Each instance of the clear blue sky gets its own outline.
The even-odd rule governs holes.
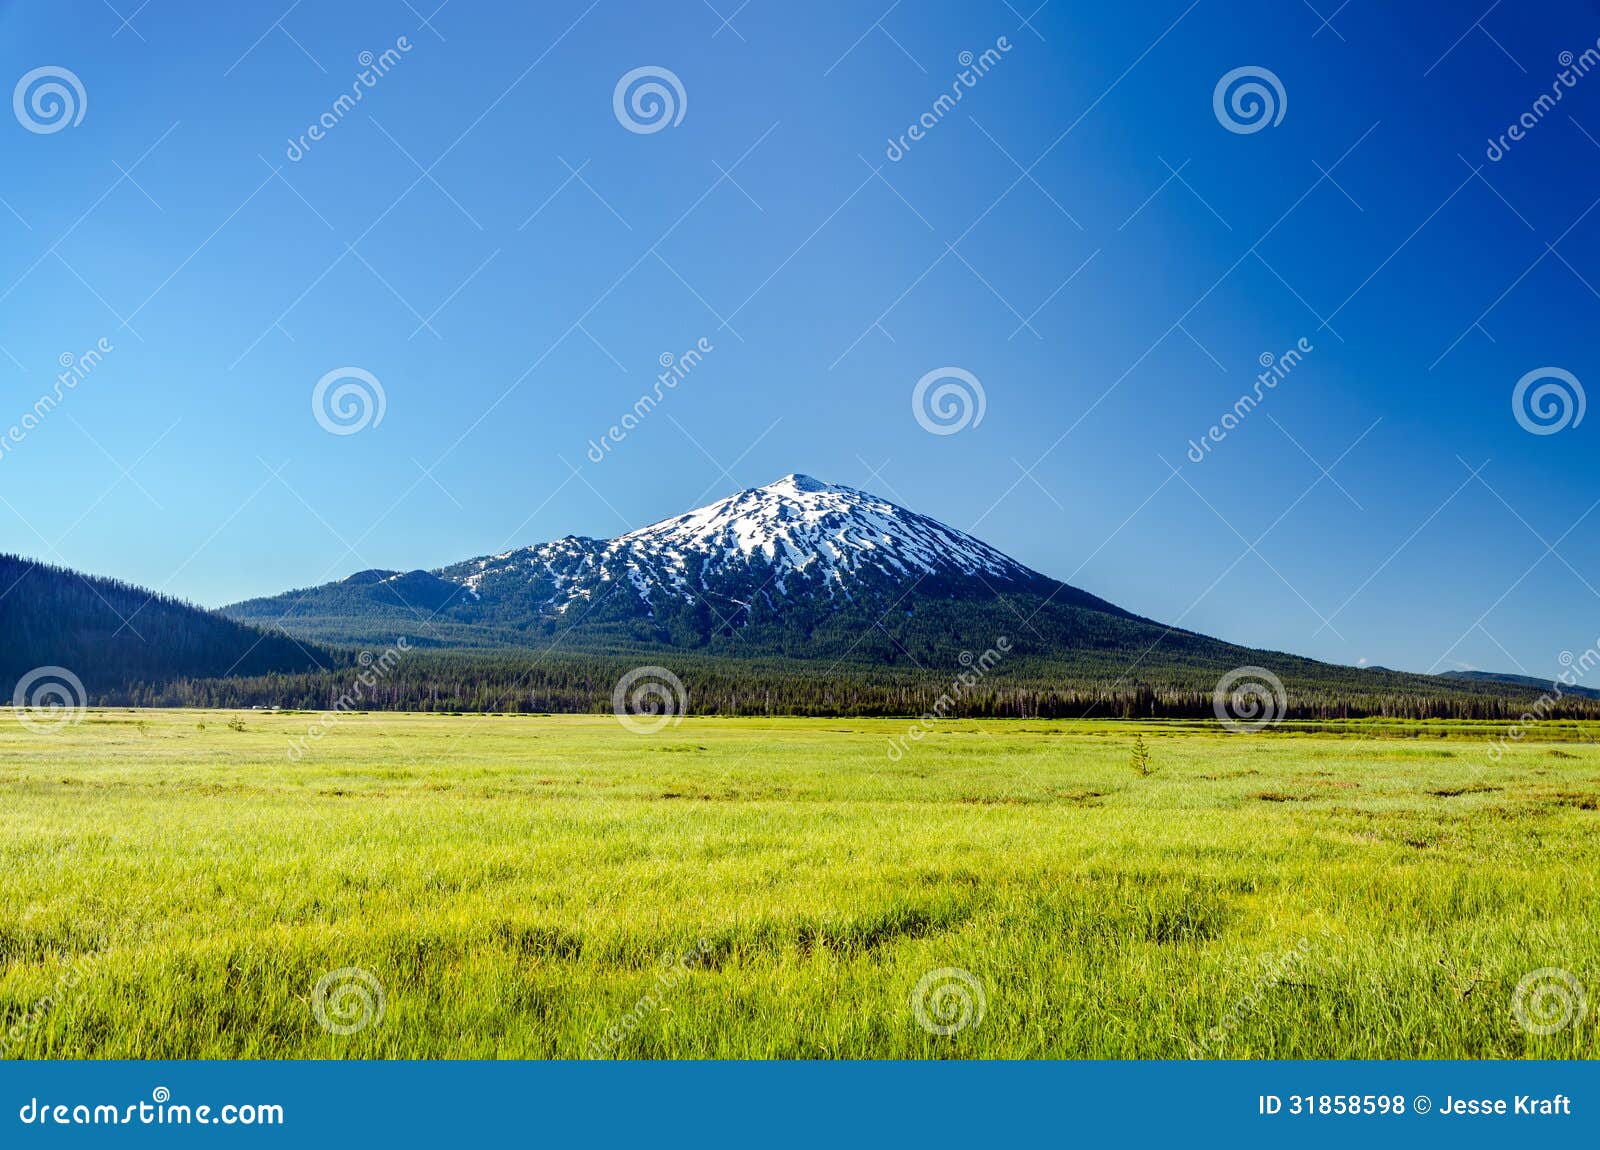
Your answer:
[[[43,133],[0,122],[0,377],[8,425],[51,389],[57,361],[106,339],[115,350],[0,459],[0,545],[215,605],[378,567],[422,568],[572,533],[608,536],[794,470],[884,493],[1141,614],[1254,645],[1419,670],[1474,666],[1552,675],[1600,634],[1600,511],[1589,517],[1600,414],[1553,435],[1531,435],[1512,417],[1511,390],[1528,371],[1558,366],[1595,385],[1599,296],[1600,76],[1584,76],[1495,163],[1484,152],[1600,33],[1597,5],[1385,4],[1334,0],[1249,2],[871,4],[560,2],[522,5],[414,0],[287,6],[89,0],[0,4],[0,76],[8,87],[42,65],[70,69],[85,92],[82,121]],[[372,372],[386,396],[382,421],[353,435],[329,435],[312,415],[316,381],[343,366]],[[969,370],[986,395],[982,423],[934,436],[912,418],[911,389],[930,370]],[[1287,96],[1281,121],[1251,133],[1226,130],[1212,107],[1217,80],[1243,66],[1271,69]],[[681,121],[652,132],[626,131],[612,107],[618,79],[644,65],[671,70],[685,92]],[[587,447],[653,386],[658,358],[704,339],[715,349],[598,465]],[[1304,340],[1314,350],[1197,465],[1185,453],[1253,383],[1259,358]],[[957,79],[961,56],[1003,38],[1012,47],[895,163],[884,152]],[[410,50],[295,161],[285,151],[400,36]]]

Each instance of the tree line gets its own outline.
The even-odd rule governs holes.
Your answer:
[[[97,701],[114,705],[326,710],[359,701],[356,709],[431,712],[603,713],[612,710],[618,681],[641,664],[662,664],[684,687],[671,704],[686,713],[731,716],[920,716],[1035,719],[1108,718],[1214,718],[1217,672],[1198,669],[1169,669],[1142,681],[1120,682],[1097,667],[1078,677],[1070,665],[1044,667],[1025,661],[998,668],[967,686],[959,686],[960,666],[948,673],[912,668],[829,667],[772,660],[743,662],[654,651],[646,657],[564,656],[534,660],[513,653],[471,654],[412,651],[386,673],[351,694],[359,664],[327,671],[140,681],[100,693]],[[1282,706],[1273,705],[1275,717],[1294,719],[1384,718],[1514,720],[1534,708],[1539,692],[1518,686],[1441,680],[1378,671],[1369,678],[1300,679],[1285,673]],[[1570,696],[1541,707],[1538,717],[1552,719],[1600,718],[1600,700]]]

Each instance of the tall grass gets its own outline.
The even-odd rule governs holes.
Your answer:
[[[949,722],[891,763],[892,720],[692,720],[649,737],[596,717],[349,715],[295,763],[286,750],[314,716],[227,712],[99,711],[51,735],[0,719],[0,1042],[8,1058],[169,1058],[616,1057],[1227,1058],[1594,1057],[1600,1050],[1597,1011],[1545,1036],[1528,1032],[1511,1011],[1515,987],[1531,970],[1561,967],[1600,995],[1600,750],[1586,742],[1599,728],[1564,726],[1561,745],[1521,742],[1492,765],[1483,730],[1465,723],[1286,726],[1252,737],[1181,723]],[[949,1036],[919,1026],[910,999],[925,974],[948,967],[968,972],[982,990],[983,1015]],[[312,1002],[320,978],[358,967],[383,986],[383,1017],[347,1036],[320,1025]],[[1136,733],[1160,771],[1142,778],[1128,768]]]

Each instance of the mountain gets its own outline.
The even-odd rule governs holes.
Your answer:
[[[1162,626],[1029,568],[971,536],[870,493],[793,474],[608,540],[574,536],[423,571],[364,571],[337,582],[223,608],[228,616],[325,642],[372,643],[407,635],[418,647],[545,648],[559,639],[563,648],[595,652],[657,647],[750,657],[763,655],[884,665],[947,661],[963,651],[986,650],[1002,637],[1036,655],[1068,656],[1095,651],[1131,658],[1158,646],[1163,657],[1236,667],[1241,648]]]
[[[201,608],[117,580],[95,577],[9,555],[0,555],[0,696],[8,697],[14,686],[38,668],[64,668],[81,682],[92,700],[132,683],[162,682],[176,679],[316,670],[336,664],[336,657],[281,634],[271,634]]]
[[[618,674],[640,664],[667,665],[693,677],[695,699],[719,712],[917,713],[976,660],[983,666],[983,691],[964,686],[959,705],[969,713],[1016,714],[1211,714],[1217,683],[1239,670],[1265,668],[1285,685],[1273,702],[1303,715],[1493,716],[1532,692],[1526,684],[1490,683],[1340,666],[1237,645],[1157,623],[1029,568],[966,533],[864,491],[792,475],[607,540],[573,536],[422,571],[365,570],[337,582],[224,608],[231,617],[327,643],[387,645],[404,635],[415,654],[384,688],[407,705],[461,709],[580,709],[607,703]],[[308,681],[296,698],[326,696],[329,684]]]
[[[430,711],[604,711],[646,672],[665,681],[677,704],[707,714],[1215,717],[1222,683],[1242,712],[1280,717],[1514,718],[1537,703],[1540,680],[1418,675],[1340,666],[1244,647],[1156,623],[1024,566],[978,539],[865,492],[793,475],[606,541],[574,536],[426,571],[366,570],[329,584],[211,612],[116,581],[0,555],[0,684],[46,701],[77,679],[80,701],[110,705],[349,707]],[[1571,690],[1553,705],[1539,704],[1544,718],[1600,717],[1600,701]],[[378,663],[355,646],[394,648],[405,656]]]
[[[760,581],[752,593],[775,605],[819,597],[848,600],[867,590],[897,586],[908,580],[982,580],[1004,586],[1041,587],[1051,582],[977,539],[859,490],[826,484],[802,475],[789,475],[767,486],[744,491],[701,508],[603,542],[569,536],[559,542],[470,561],[442,569],[437,574],[479,595],[518,585],[533,576],[547,576],[545,608],[561,613],[593,600],[597,584],[626,580],[649,610],[709,597],[733,609],[749,605],[726,591],[755,575]],[[1109,604],[1094,600],[1099,609],[1115,611]]]
[[[405,638],[407,654],[365,701],[372,706],[427,711],[609,711],[623,685],[658,669],[697,713],[730,714],[1215,717],[1219,690],[1243,713],[1305,718],[1510,718],[1538,694],[1529,687],[1342,666],[1242,646],[1157,623],[1034,570],[967,534],[864,491],[791,475],[611,539],[572,536],[423,571],[365,570],[343,580],[224,608],[235,620],[281,628],[308,641],[377,647]],[[140,697],[168,704],[334,706],[349,676],[336,673],[187,682]],[[1561,701],[1546,717],[1600,714],[1600,703],[1575,697]]]
[[[1440,678],[1482,685],[1505,684],[1528,688],[1533,691],[1592,699],[1600,699],[1600,689],[1571,685],[1519,674],[1478,671],[1451,671],[1438,673]]]
[[[1142,618],[1096,596],[1033,570],[969,535],[868,492],[792,475],[608,540],[574,536],[423,571],[366,570],[337,582],[223,608],[230,617],[326,643],[386,645],[405,635],[412,647],[544,655],[626,656],[638,664],[694,656],[782,665],[781,676],[844,668],[914,672],[924,680],[944,676],[997,646],[1006,649],[1005,674],[1051,684],[1113,688],[1151,684],[1209,691],[1223,673],[1242,666],[1269,665],[1277,674],[1325,683],[1361,677],[1369,690],[1416,677],[1371,675],[1287,655],[1252,650]],[[1434,694],[1462,690],[1427,680]]]

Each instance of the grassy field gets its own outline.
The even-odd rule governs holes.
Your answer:
[[[349,715],[294,762],[288,748],[318,716],[268,712],[92,711],[79,723],[41,734],[0,718],[0,1043],[7,1058],[749,1057],[1564,1058],[1600,1055],[1600,1006],[1548,1034],[1529,1033],[1512,1011],[1515,988],[1532,970],[1558,967],[1600,992],[1600,726],[1546,723],[1491,764],[1487,740],[1502,730],[1459,723],[1355,723],[1229,734],[1200,723],[946,722],[894,763],[886,752],[906,721],[691,719],[653,735],[632,734],[611,717]],[[1148,746],[1153,775],[1129,768],[1135,734]]]

